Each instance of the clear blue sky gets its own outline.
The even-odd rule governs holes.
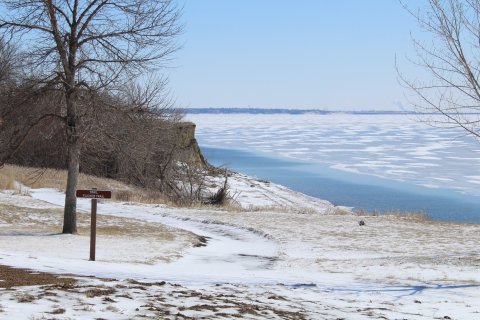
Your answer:
[[[401,68],[409,68],[404,56],[412,54],[410,32],[416,32],[415,20],[394,0],[177,0],[184,5],[183,21],[186,28],[179,40],[183,45],[169,69],[170,87],[180,107],[273,107],[339,109],[397,109],[399,102],[404,102],[405,89],[398,84],[395,66],[396,55]]]

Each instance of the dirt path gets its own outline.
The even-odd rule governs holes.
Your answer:
[[[50,274],[51,273],[38,272],[25,269],[14,268],[6,266],[0,265],[0,288],[9,288],[21,286],[51,285],[70,286],[76,283],[75,279],[68,277]]]

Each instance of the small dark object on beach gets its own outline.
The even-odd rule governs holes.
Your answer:
[[[365,225],[365,221],[364,220],[360,220],[359,222],[359,226],[364,226]]]

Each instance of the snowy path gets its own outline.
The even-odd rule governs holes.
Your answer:
[[[98,205],[99,214],[130,218],[159,223],[175,228],[186,230],[196,234],[206,239],[206,245],[202,247],[190,248],[179,260],[166,264],[157,264],[153,266],[135,265],[126,273],[122,272],[120,276],[132,278],[147,278],[153,280],[170,280],[180,282],[221,282],[225,281],[242,283],[249,279],[255,278],[258,283],[269,283],[278,281],[278,277],[269,275],[269,271],[277,258],[277,244],[266,235],[252,229],[242,228],[210,220],[198,220],[187,218],[180,218],[166,212],[168,208],[137,205],[128,205],[106,202]],[[118,272],[114,274],[108,274],[104,267],[108,270],[108,265],[102,264],[102,256],[97,256],[97,261],[87,267],[81,262],[78,269],[71,265],[67,269],[73,273],[115,277],[119,276]],[[64,194],[52,189],[31,189],[32,198],[45,201],[54,205],[62,206],[64,201]],[[90,211],[90,199],[78,199],[77,208],[84,211]],[[90,267],[100,263],[100,267]],[[42,260],[39,256],[36,260]]]

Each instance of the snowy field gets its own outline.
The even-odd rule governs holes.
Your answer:
[[[75,285],[42,285],[0,289],[0,319],[224,319],[228,318],[267,319],[480,319],[480,225],[432,222],[395,217],[358,217],[336,208],[327,202],[305,196],[276,185],[237,175],[228,179],[233,191],[239,195],[237,201],[246,209],[224,210],[212,208],[174,208],[161,205],[109,202],[99,203],[97,262],[88,261],[88,221],[89,201],[80,200],[80,235],[59,235],[63,194],[53,189],[36,189],[30,191],[31,196],[14,195],[10,192],[0,192],[0,265],[26,268],[73,277],[78,280]],[[366,222],[364,226],[359,225],[360,218]]]
[[[356,173],[371,175],[394,180],[403,181],[430,188],[452,189],[462,193],[480,196],[480,148],[478,142],[457,129],[435,128],[420,122],[412,115],[371,115],[337,114],[320,115],[316,114],[288,115],[282,114],[188,114],[187,119],[197,124],[197,131],[196,135],[201,146],[218,147],[226,149],[234,149],[323,164],[331,168]]]

